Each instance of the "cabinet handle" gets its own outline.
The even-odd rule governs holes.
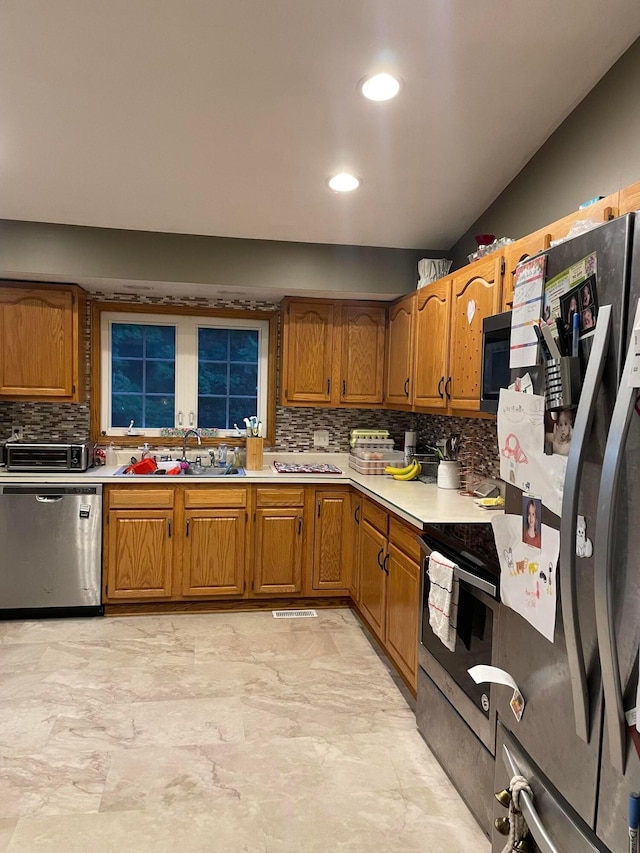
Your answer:
[[[177,414],[177,416],[178,426],[182,426],[184,418],[183,417],[183,413],[180,409]]]
[[[346,395],[346,382],[343,378],[342,385],[342,394],[344,398]]]
[[[383,561],[382,568],[384,572],[388,575],[389,575],[389,570],[387,564],[387,562],[389,558],[389,554],[387,553],[384,558]]]
[[[189,425],[192,426],[194,425],[195,415],[196,414],[192,411],[190,411],[189,414]]]
[[[384,548],[382,547],[381,547],[378,553],[377,558],[378,564],[381,570],[383,569],[383,565],[381,560],[381,556],[384,552]]]
[[[317,508],[317,515],[318,519],[320,517],[321,507],[320,501],[318,501]]]
[[[329,379],[327,379],[327,395],[331,394],[330,393],[331,384],[331,380]]]
[[[359,526],[360,522],[360,505],[357,505],[355,510],[354,513],[354,519],[355,521]]]
[[[186,522],[186,537],[188,537],[190,533],[190,519],[187,519]]]
[[[442,376],[438,384],[438,394],[441,399],[444,399],[443,387],[444,385],[445,378],[446,377]]]
[[[408,388],[410,379],[408,377],[405,381],[404,386],[404,392],[405,396],[409,397],[409,390]]]
[[[302,517],[299,516],[298,519],[298,536],[301,535],[302,529]]]
[[[170,519],[168,521],[168,538],[171,538],[172,536],[172,523]]]
[[[450,398],[451,396],[450,390],[451,388],[452,377],[450,375],[447,379],[445,387],[445,395]]]

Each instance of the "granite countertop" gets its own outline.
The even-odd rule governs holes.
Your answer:
[[[245,477],[231,478],[239,485],[266,483],[324,485],[337,484],[350,485],[422,530],[424,523],[447,522],[488,523],[497,510],[488,511],[477,507],[472,497],[460,495],[457,490],[440,489],[435,485],[425,484],[419,481],[397,481],[386,475],[363,475],[348,466],[348,454],[344,453],[265,453],[262,471],[248,471]],[[11,483],[46,483],[130,485],[134,484],[167,483],[197,486],[220,484],[219,479],[169,477],[162,479],[155,475],[113,476],[117,467],[100,466],[81,473],[28,473],[20,474],[0,469],[0,485]],[[275,461],[300,464],[325,463],[336,465],[342,470],[341,474],[280,474],[272,467]]]

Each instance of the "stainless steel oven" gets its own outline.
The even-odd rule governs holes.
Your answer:
[[[491,753],[495,756],[496,718],[495,702],[491,685],[474,683],[467,670],[477,664],[492,665],[497,647],[499,570],[491,524],[433,524],[427,526],[421,537],[421,545],[424,555],[422,572],[419,665],[440,690],[476,736]],[[456,642],[454,651],[450,651],[434,633],[429,623],[428,597],[429,593],[428,560],[431,551],[438,551],[457,565],[456,574],[459,584],[459,593]]]

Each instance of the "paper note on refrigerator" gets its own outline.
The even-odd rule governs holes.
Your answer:
[[[548,640],[554,643],[557,597],[557,566],[560,542],[559,531],[546,525],[541,525],[540,548],[535,548],[523,541],[523,518],[519,515],[505,515],[492,518],[492,525],[501,568],[500,588],[501,602],[517,612]]]
[[[545,506],[557,515],[561,514],[567,458],[559,453],[548,455],[544,454],[545,438],[545,397],[538,395],[528,394],[501,388],[497,416],[497,428],[500,459],[500,477],[520,489],[538,495]]]
[[[540,322],[542,308],[546,255],[521,263],[516,267],[511,325],[510,348],[510,369],[536,365],[538,352],[538,339],[533,327]]]

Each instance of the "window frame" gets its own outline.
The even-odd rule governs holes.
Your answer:
[[[149,438],[152,443],[166,446],[181,445],[182,436],[161,436],[159,429],[143,429],[134,425],[135,437],[126,434],[126,427],[107,428],[110,406],[111,360],[109,328],[112,322],[124,322],[166,325],[176,325],[176,353],[182,340],[182,336],[189,327],[195,349],[191,354],[197,360],[197,327],[259,328],[263,331],[259,356],[259,399],[265,410],[265,440],[268,445],[275,444],[276,364],[278,311],[204,308],[158,304],[144,304],[95,301],[92,306],[91,323],[92,334],[90,415],[92,439],[99,443],[107,440],[117,445],[130,445],[139,438]],[[176,359],[176,413],[180,410],[179,399],[183,400],[190,389],[193,404],[197,407],[197,379],[193,374],[185,380],[181,373],[178,359]],[[231,428],[215,437],[202,436],[203,443],[212,445],[227,442],[231,436],[239,444],[244,443],[245,436],[236,436]],[[181,429],[190,429],[188,410],[183,408],[185,415]],[[267,375],[261,382],[263,372]]]

